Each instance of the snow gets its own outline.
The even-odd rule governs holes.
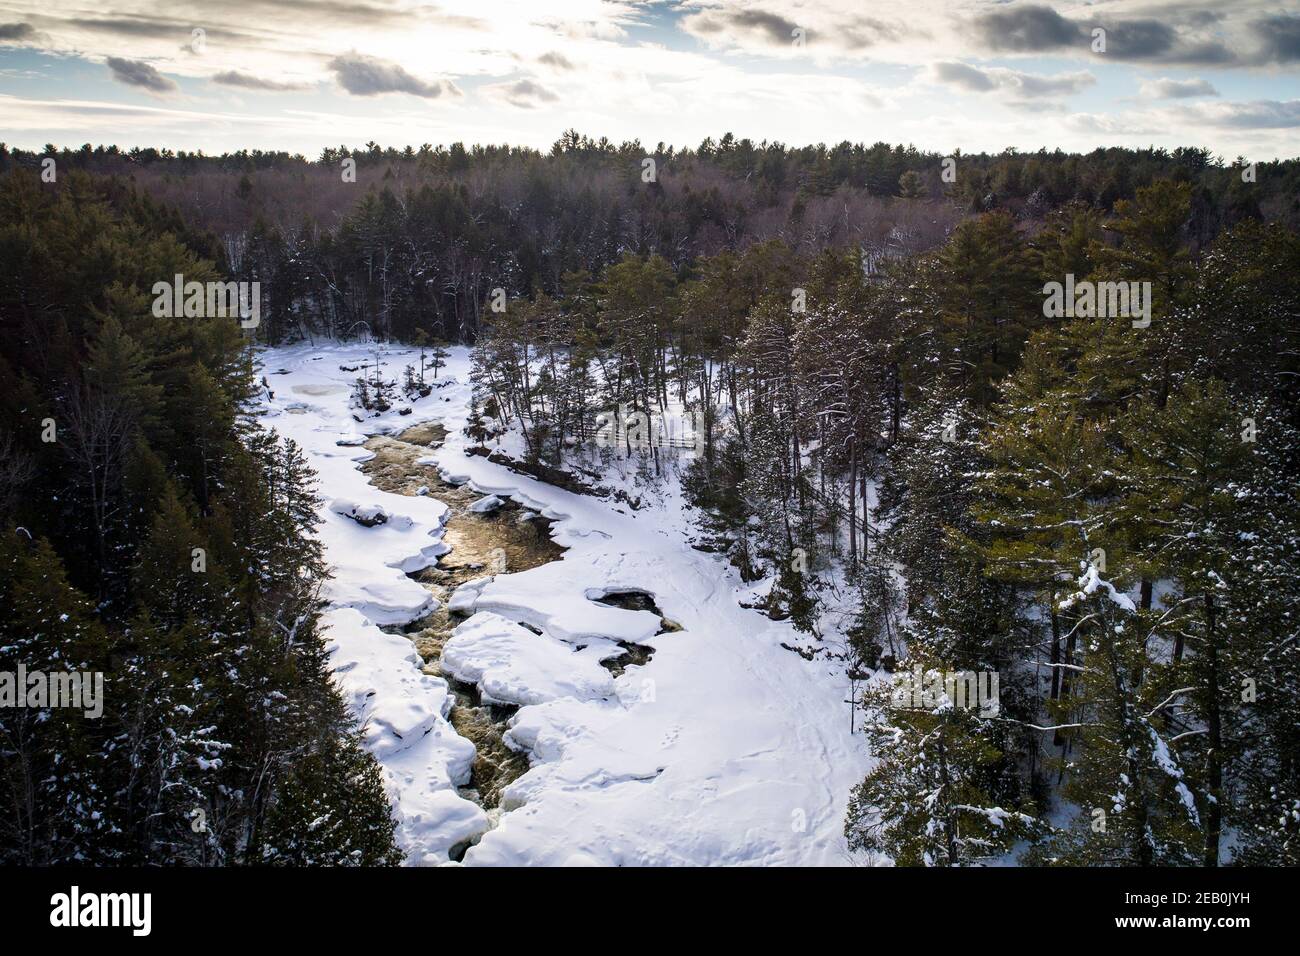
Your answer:
[[[607,642],[594,643],[575,653],[571,647],[548,635],[537,635],[516,623],[493,613],[479,613],[459,625],[443,649],[442,664],[456,679],[478,685],[485,702],[520,705],[535,704],[563,697],[585,700],[612,696],[614,689],[613,680],[599,662],[603,658],[617,656],[621,651],[618,645]]]
[[[566,555],[564,560],[517,575],[501,575],[487,581],[470,596],[462,600],[459,590],[452,606],[456,610],[490,611],[542,629],[553,636],[571,643],[582,643],[601,638],[640,644],[653,644],[653,637],[661,626],[660,618],[647,611],[635,611],[594,603],[608,591],[627,590],[627,579],[611,579],[609,588],[577,588],[574,581],[596,581],[603,572],[602,563],[598,558],[610,545],[602,540],[605,547],[583,559]],[[562,544],[570,544],[562,532],[555,538]],[[660,604],[670,618],[677,619]]]
[[[1094,564],[1088,563],[1077,581],[1079,590],[1069,595],[1058,604],[1059,609],[1066,610],[1100,590],[1114,603],[1122,609],[1129,612],[1136,612],[1136,606],[1130,597],[1114,587],[1112,583],[1101,578],[1099,568]]]
[[[1183,781],[1183,773],[1169,752],[1166,742],[1148,722],[1146,726],[1153,745],[1153,755],[1156,765],[1164,772],[1176,781],[1175,789],[1193,825],[1199,826],[1200,820],[1193,795]]]
[[[808,662],[780,645],[805,641],[791,626],[739,605],[751,592],[721,558],[688,547],[689,523],[678,500],[640,510],[554,488],[467,452],[468,350],[454,348],[443,373],[448,383],[401,418],[395,410],[357,424],[347,404],[353,373],[340,371],[374,355],[370,346],[324,344],[263,351],[265,365],[287,370],[286,394],[311,395],[312,404],[264,399],[268,424],[299,443],[319,474],[323,541],[331,571],[322,623],[337,681],[366,728],[365,743],[380,762],[399,818],[398,838],[413,864],[443,863],[453,845],[478,837],[463,858],[466,865],[843,864],[850,862],[842,830],[848,795],[871,765],[862,738],[849,733],[848,682],[839,665],[820,657]],[[447,508],[436,495],[402,496],[375,490],[356,466],[371,455],[353,444],[357,432],[390,433],[434,418],[445,422],[448,439],[427,458],[445,479],[502,502],[508,498],[552,520],[551,535],[567,550],[561,559],[526,572],[486,576],[459,587],[449,607],[472,613],[443,651],[447,672],[478,685],[490,700],[519,704],[505,741],[530,755],[531,769],[505,789],[498,823],[455,790],[467,782],[474,749],[447,724],[447,683],[424,673],[410,640],[379,628],[418,619],[433,607],[433,597],[405,574],[437,562]],[[658,615],[597,603],[607,593],[644,590],[681,630],[663,633]],[[654,655],[615,678],[598,663],[623,652],[618,642],[645,645]],[[411,360],[412,350],[391,349],[385,356],[389,373]],[[383,513],[387,521],[367,528],[352,516]]]
[[[458,796],[453,787],[468,783],[475,750],[472,744],[457,734],[445,718],[452,704],[446,680],[422,673],[420,659],[409,639],[382,631],[353,608],[335,608],[321,616],[335,677],[354,713],[363,721],[365,744],[383,766],[390,789],[398,792],[396,807],[404,848],[418,862],[440,862],[450,847],[483,831],[488,825],[482,808]]]
[[[371,526],[388,523],[390,516],[382,506],[374,504],[364,505],[345,499],[335,499],[329,506],[331,511],[351,518],[364,526]],[[410,523],[409,519],[402,519],[404,526],[409,527]]]

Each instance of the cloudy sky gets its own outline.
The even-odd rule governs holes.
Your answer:
[[[315,157],[323,145],[507,142],[546,148],[569,126],[594,136],[691,146],[724,132],[794,144],[881,140],[937,150],[1088,149],[1098,145],[1204,145],[1226,158],[1300,157],[1300,0],[1094,0],[1088,3],[1029,0],[361,0],[102,0],[0,0],[0,139],[25,148],[103,143],[224,151],[242,148],[287,149]]]

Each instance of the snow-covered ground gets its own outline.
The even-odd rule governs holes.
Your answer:
[[[328,344],[264,351],[261,360],[274,397],[264,401],[267,424],[301,444],[320,478],[323,542],[333,571],[323,623],[337,679],[354,709],[367,724],[366,742],[384,768],[399,820],[399,839],[414,864],[444,863],[452,845],[482,835],[464,858],[465,865],[841,864],[850,862],[841,829],[849,792],[870,766],[861,737],[849,734],[848,683],[838,667],[820,658],[808,662],[780,645],[797,643],[793,629],[738,604],[753,593],[719,557],[689,548],[687,518],[678,507],[628,511],[623,505],[563,491],[467,453],[464,427],[470,397],[468,350],[455,348],[441,377],[451,381],[399,417],[400,401],[384,416],[356,423],[348,406],[350,386],[359,373],[339,369],[373,359],[372,347]],[[451,606],[474,613],[445,647],[446,671],[479,685],[486,699],[520,705],[506,741],[529,752],[531,769],[506,789],[498,822],[456,792],[467,781],[475,749],[445,720],[452,701],[446,681],[421,673],[421,659],[408,639],[378,627],[413,620],[432,611],[432,594],[405,574],[436,562],[448,509],[436,495],[409,497],[376,490],[357,466],[371,454],[357,445],[364,435],[390,433],[433,419],[444,422],[449,437],[429,458],[448,477],[468,479],[478,493],[510,498],[553,519],[552,537],[567,549],[562,559],[527,571],[488,577],[461,587]],[[660,634],[657,615],[595,603],[609,592],[644,590],[681,630]],[[598,662],[622,652],[616,640],[650,646],[654,657],[614,678]],[[384,353],[386,377],[395,378],[416,353],[397,348]]]

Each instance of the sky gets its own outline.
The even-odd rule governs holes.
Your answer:
[[[1063,3],[1020,0],[350,0],[105,0],[98,2],[0,0],[0,140],[28,149],[112,143],[214,152],[276,148],[316,158],[324,146],[508,143],[546,149],[566,128],[613,140],[692,147],[723,134],[793,144],[883,141],[942,152],[1202,145],[1226,160],[1300,157],[1300,0],[1099,0]]]

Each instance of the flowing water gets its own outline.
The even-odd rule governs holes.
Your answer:
[[[413,426],[395,436],[373,436],[364,445],[375,456],[360,466],[373,485],[382,490],[410,496],[428,494],[445,503],[450,509],[441,540],[452,549],[433,566],[409,574],[439,600],[439,610],[397,629],[411,639],[425,663],[425,672],[446,678],[456,698],[448,718],[457,732],[475,744],[476,754],[469,783],[460,793],[492,812],[500,805],[502,790],[529,768],[528,756],[508,748],[503,738],[516,707],[484,703],[476,686],[459,681],[441,670],[442,648],[466,615],[448,612],[447,606],[454,591],[465,582],[490,574],[524,571],[562,558],[563,550],[550,536],[551,521],[507,499],[493,511],[481,513],[468,510],[484,496],[467,486],[444,483],[435,466],[418,463],[445,440],[447,430],[437,421]],[[649,592],[629,589],[605,593],[597,602],[631,610],[647,610],[662,618],[662,633],[680,630],[680,626],[664,617]],[[645,664],[653,655],[653,648],[620,641],[625,653],[602,663],[617,677],[629,666]]]
[[[498,807],[502,789],[528,769],[528,757],[507,747],[502,739],[514,707],[483,704],[476,686],[456,680],[441,670],[442,648],[464,616],[446,610],[451,596],[461,584],[488,574],[527,570],[559,559],[564,551],[549,537],[551,521],[508,500],[491,513],[470,512],[469,507],[484,496],[467,487],[442,482],[436,467],[417,463],[445,439],[446,431],[440,423],[432,422],[411,427],[396,436],[376,436],[364,444],[375,456],[361,467],[375,488],[404,495],[430,494],[450,507],[442,539],[452,550],[440,558],[437,565],[409,574],[437,598],[440,607],[431,614],[400,628],[413,642],[425,663],[425,672],[447,678],[456,699],[448,718],[458,732],[475,744],[477,753],[469,784],[461,793],[488,809]]]

